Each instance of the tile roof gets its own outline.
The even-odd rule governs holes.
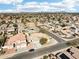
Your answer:
[[[19,42],[20,41],[22,41],[26,39],[25,35],[22,33],[18,33],[20,34],[15,34],[17,35],[13,36],[6,40],[8,41],[6,42],[8,45]]]

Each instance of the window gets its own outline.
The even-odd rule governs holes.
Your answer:
[[[16,46],[14,42],[13,45],[14,49]]]

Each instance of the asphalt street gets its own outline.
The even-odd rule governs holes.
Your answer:
[[[47,53],[54,52],[61,49],[68,47],[70,46],[68,45],[64,42],[65,43],[59,43],[53,46],[46,47],[41,49],[38,49],[32,52],[25,52],[18,54],[15,55],[10,58],[7,59],[32,59],[32,58],[40,56]]]
[[[68,42],[73,43],[71,42],[75,42],[79,43],[79,39],[76,39],[66,42],[59,43],[55,45],[43,48],[35,50],[36,51],[30,52],[25,52],[17,54],[9,58],[6,59],[31,59],[42,55],[48,53],[54,52],[58,50],[60,50],[64,48],[66,48],[73,45],[69,44],[68,43]]]

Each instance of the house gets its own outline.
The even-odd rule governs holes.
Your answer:
[[[62,52],[60,52],[56,54],[57,59],[76,59],[72,57],[68,52],[64,51]]]
[[[26,43],[27,35],[26,35],[22,33],[20,33],[16,34],[16,35],[11,37],[8,39],[7,40],[7,41],[4,47],[6,47],[6,53],[9,53],[16,52],[18,49],[23,48],[25,47],[26,49]]]
[[[22,31],[23,31],[25,26],[24,25],[23,23],[18,23],[18,33],[22,33]]]
[[[60,59],[79,59],[79,49],[75,48],[76,47],[71,47],[61,52],[58,52],[56,55],[57,58]]]
[[[71,47],[70,50],[71,53],[70,53],[75,59],[79,59],[79,49],[75,48],[76,47]]]
[[[10,24],[6,29],[7,37],[9,37],[13,36],[13,34],[15,30],[14,31],[15,27],[14,29],[13,24]]]

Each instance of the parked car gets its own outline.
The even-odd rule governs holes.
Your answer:
[[[36,49],[30,49],[29,52],[32,52]]]
[[[79,49],[79,46],[75,47]]]

